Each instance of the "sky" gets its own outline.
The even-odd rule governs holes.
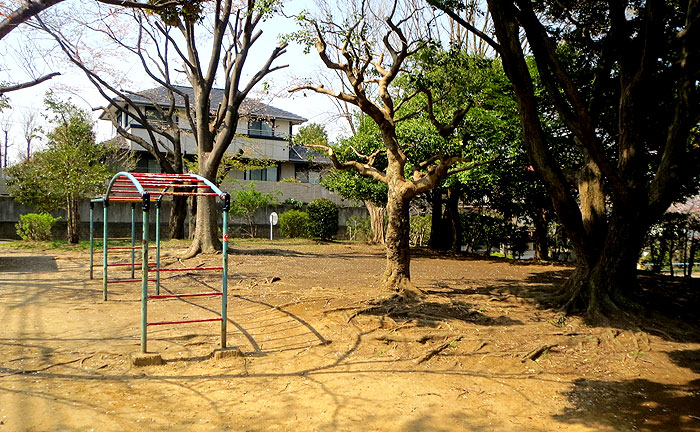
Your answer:
[[[62,75],[31,88],[9,93],[11,109],[5,109],[0,115],[0,142],[5,143],[4,130],[8,130],[8,141],[10,145],[8,152],[10,165],[19,161],[26,155],[26,144],[23,137],[24,120],[29,113],[35,113],[40,123],[46,123],[42,116],[44,112],[43,99],[46,92],[52,88],[63,99],[70,97],[73,102],[83,108],[90,109],[106,105],[106,101],[95,89],[82,72],[63,61],[47,63],[40,58],[32,60],[31,66],[23,65],[21,60],[26,46],[27,32],[15,31],[0,41],[0,51],[4,64],[0,74],[0,82],[21,82],[29,80],[31,76],[27,71],[31,69],[35,77],[56,71]],[[325,125],[332,139],[347,132],[346,126],[335,117],[337,111],[334,104],[325,96],[306,91],[289,95],[285,89],[299,79],[308,78],[313,79],[326,72],[315,51],[305,54],[302,47],[291,43],[286,53],[274,63],[278,65],[289,64],[287,68],[275,72],[266,79],[272,85],[274,97],[269,104],[304,117],[313,122]],[[291,19],[277,17],[261,25],[264,34],[256,44],[248,59],[246,70],[254,73],[277,43],[279,35],[294,31],[296,27]],[[313,0],[294,0],[285,5],[285,13],[290,15],[302,10],[314,10]],[[97,135],[98,142],[112,137],[112,128],[108,122],[98,120]],[[144,89],[154,87],[153,81],[135,79],[135,88]],[[132,77],[138,75],[140,65],[117,64],[109,66],[126,68],[133,72]],[[32,143],[33,151],[42,149],[40,140]],[[69,8],[82,2],[71,0],[66,3]],[[58,59],[62,54],[56,50],[54,58]],[[46,44],[50,42],[39,40],[38,44]],[[99,112],[95,111],[94,116],[96,120]]]

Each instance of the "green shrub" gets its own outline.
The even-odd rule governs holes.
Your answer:
[[[303,208],[304,204],[302,201],[297,200],[293,198],[287,198],[283,203],[283,204],[288,205],[290,205],[298,209],[299,209]]]
[[[51,229],[60,218],[55,218],[46,213],[37,214],[29,213],[30,214],[20,215],[20,220],[15,226],[17,234],[24,240],[35,241],[44,241],[52,239]]]
[[[308,230],[309,216],[306,212],[295,210],[290,210],[279,215],[279,229],[282,236],[291,238],[298,237],[308,237]]]
[[[337,205],[328,199],[323,198],[314,200],[308,205],[307,209],[309,217],[309,223],[308,227],[310,236],[316,238],[320,238],[323,240],[329,240],[337,233],[338,229],[339,210]]]

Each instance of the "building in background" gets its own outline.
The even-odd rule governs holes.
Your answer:
[[[293,179],[301,183],[319,185],[322,171],[330,166],[328,158],[311,153],[306,148],[293,146],[291,140],[294,127],[308,121],[303,117],[261,102],[250,99],[242,104],[236,135],[228,149],[228,153],[251,159],[260,159],[268,161],[272,164],[265,168],[242,171],[232,171],[228,176],[233,180],[272,182]],[[166,87],[158,87],[131,96],[132,102],[140,107],[150,122],[158,122],[161,115],[155,104],[167,110],[171,101]],[[123,99],[115,98],[107,108],[127,132],[140,137],[149,142],[153,141],[144,126],[132,117],[119,111],[118,106],[135,113]],[[185,158],[191,160],[197,152],[194,136],[188,133],[191,129],[185,114],[185,106],[183,97],[176,96],[175,108],[182,114],[178,116],[178,125],[183,133],[181,147]],[[147,172],[160,172],[160,166],[152,155],[136,142],[120,139],[123,146],[138,153],[139,159],[136,171]],[[212,89],[211,101],[217,101],[222,99],[224,89]],[[168,148],[172,144],[162,136],[155,135],[160,148]],[[192,88],[181,86],[174,86],[180,91],[188,95],[193,100]],[[99,119],[110,121],[110,116],[104,112]],[[218,105],[211,104],[211,112],[216,112]],[[113,125],[113,134],[117,137],[117,129]]]

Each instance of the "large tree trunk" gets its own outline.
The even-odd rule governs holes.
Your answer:
[[[68,198],[66,212],[67,210],[67,241],[72,244],[77,244],[79,241],[79,227],[80,221],[79,204],[79,200],[72,198]]]
[[[410,256],[409,237],[410,231],[409,204],[410,200],[405,198],[398,194],[390,187],[389,189],[387,207],[388,226],[386,235],[387,265],[383,280],[385,288],[400,291],[410,286]]]
[[[214,253],[221,250],[221,242],[218,236],[218,219],[219,213],[217,204],[214,197],[202,196],[197,196],[197,210],[195,235],[191,246],[184,257],[190,257],[200,253]]]
[[[365,205],[368,211],[370,218],[371,242],[377,244],[385,244],[386,240],[384,224],[384,219],[386,212],[386,208],[384,207],[377,206],[369,200],[365,200]]]
[[[579,256],[576,270],[560,291],[558,304],[567,312],[582,311],[590,318],[599,318],[613,313],[621,309],[635,309],[635,303],[633,297],[638,286],[636,275],[638,258],[644,240],[645,226],[640,217],[614,217],[612,221],[599,255],[588,261]]]
[[[169,239],[185,239],[185,221],[187,213],[187,197],[183,196],[174,196],[172,200],[172,205],[169,220]]]

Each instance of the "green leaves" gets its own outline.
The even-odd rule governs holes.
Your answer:
[[[88,112],[80,109],[69,101],[61,101],[55,98],[53,94],[48,93],[45,102],[50,113],[48,117],[54,127],[48,134],[48,150],[34,154],[32,158],[12,167],[8,170],[12,179],[8,184],[10,193],[17,201],[31,206],[42,212],[49,212],[65,207],[67,199],[77,199],[94,197],[104,190],[106,181],[112,174],[109,164],[120,153],[120,149],[109,145],[97,145],[95,141],[94,124]]]

